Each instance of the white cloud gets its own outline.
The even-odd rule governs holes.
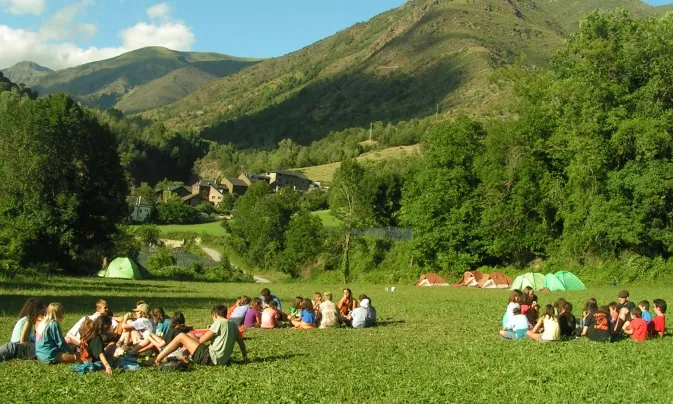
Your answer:
[[[130,50],[150,46],[162,46],[176,50],[189,50],[195,41],[195,38],[189,27],[180,22],[168,22],[160,25],[149,24],[145,23],[139,23],[134,26],[124,30],[120,34],[123,46]]]
[[[119,32],[120,45],[100,48],[96,47],[83,48],[72,41],[92,38],[97,32],[99,27],[90,23],[76,23],[76,19],[91,0],[85,0],[60,9],[47,19],[37,31],[13,28],[0,23],[0,68],[10,67],[21,61],[29,60],[56,70],[114,57],[126,52],[149,46],[161,46],[176,50],[190,50],[195,41],[195,37],[190,28],[182,22],[170,18],[170,7],[163,9],[164,2],[148,8],[146,13],[152,18],[161,18],[163,22],[140,22]],[[1,5],[8,0],[0,0]]]
[[[173,9],[166,3],[159,3],[150,7],[145,11],[150,19],[168,19]]]
[[[0,7],[5,10],[10,12],[11,14],[18,15],[28,14],[39,15],[44,11],[45,7],[45,0],[0,0]]]

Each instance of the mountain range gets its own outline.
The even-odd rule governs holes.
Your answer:
[[[66,92],[85,105],[102,109],[117,108],[127,113],[134,113],[161,106],[176,101],[209,82],[236,72],[261,60],[240,58],[214,53],[180,52],[160,47],[149,47],[126,53],[114,58],[56,71],[30,62],[22,62],[8,69],[1,70],[14,83],[23,83],[38,91],[40,95],[47,95],[58,92]]]
[[[288,55],[265,60],[238,58],[220,54],[179,52],[157,47],[140,49],[114,58],[54,72],[33,63],[23,62],[2,72],[13,81],[33,86],[42,96],[64,90],[86,105],[104,109],[115,107],[127,113],[141,113],[144,118],[161,121],[170,129],[199,133],[206,138],[222,142],[232,142],[242,147],[272,147],[287,137],[303,144],[327,136],[331,131],[366,126],[376,121],[393,123],[439,113],[466,112],[479,115],[509,97],[490,81],[491,72],[517,61],[535,66],[545,66],[567,37],[578,30],[580,20],[594,9],[609,13],[622,8],[635,18],[659,17],[672,7],[652,7],[638,0],[410,0],[400,7],[381,14]]]

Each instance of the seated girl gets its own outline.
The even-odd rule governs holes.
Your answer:
[[[345,288],[343,291],[343,296],[337,305],[338,308],[342,315],[343,316],[347,316],[351,311],[357,307],[357,301],[353,298],[351,289]]]
[[[170,343],[175,336],[181,333],[185,333],[192,337],[193,337],[190,333],[191,329],[185,325],[185,318],[182,312],[174,312],[173,316],[170,320],[170,326],[162,336],[157,333],[151,333],[148,338],[142,341],[132,349],[129,353],[131,355],[142,353],[151,350],[155,350],[159,353],[163,347]]]
[[[18,316],[18,320],[14,326],[10,341],[14,343],[27,343],[34,342],[35,338],[34,328],[40,318],[44,315],[45,307],[41,300],[34,298],[28,298],[24,304]]]
[[[164,309],[161,307],[157,307],[152,309],[152,320],[156,331],[155,334],[160,337],[163,337],[168,331],[171,327],[172,322],[171,318],[166,315]]]
[[[249,308],[250,298],[247,296],[241,296],[237,301],[237,306],[230,312],[229,320],[234,322],[238,325],[242,325],[246,315]]]
[[[297,296],[295,299],[288,315],[288,321],[293,325],[297,322],[301,322],[301,312],[304,299],[300,296]]]
[[[154,333],[154,325],[149,319],[148,307],[147,304],[141,304],[136,308],[135,313],[136,318],[135,319],[131,317],[130,313],[125,314],[122,321],[122,327],[123,331],[120,337],[119,345],[124,344],[128,345],[131,344],[135,345],[148,338],[151,333]]]
[[[282,328],[283,325],[281,320],[282,316],[280,315],[277,307],[277,303],[272,299],[268,304],[268,306],[263,311],[261,317],[261,322],[260,327],[264,329]]]
[[[576,322],[576,318],[572,313],[572,304],[564,300],[562,301],[558,307],[559,314],[557,318],[559,323],[560,335],[561,339],[575,339]]]
[[[558,341],[560,338],[560,329],[558,321],[555,315],[554,307],[549,304],[545,306],[544,313],[537,322],[533,329],[527,332],[526,336],[531,339],[538,342],[547,342]]]
[[[503,315],[502,322],[503,327],[507,325],[513,316],[513,308],[520,308],[520,304],[519,302],[522,295],[519,290],[513,290],[508,301],[508,303],[505,314]]]
[[[106,344],[105,340],[111,329],[112,325],[111,318],[104,314],[99,316],[94,320],[87,319],[80,330],[80,360],[83,362],[101,362],[105,369],[105,374],[112,374],[112,368],[110,364],[110,358],[112,358],[116,345],[111,342]]]
[[[323,301],[320,305],[320,324],[319,328],[326,328],[330,327],[339,326],[342,322],[340,313],[335,304],[331,300],[333,295],[329,292],[325,292]]]
[[[301,308],[300,315],[301,320],[293,322],[294,327],[298,329],[310,329],[314,328],[315,320],[315,314],[312,303],[310,299],[307,298],[303,300]]]
[[[262,303],[261,299],[257,298],[253,298],[248,311],[246,313],[243,326],[246,328],[260,327],[261,323],[261,312]]]
[[[59,303],[51,303],[47,308],[44,318],[38,324],[36,328],[36,338],[35,349],[37,358],[44,363],[73,363],[77,361],[77,357],[73,353],[72,349],[64,340],[61,330],[60,325],[64,317],[64,311],[63,306]]]

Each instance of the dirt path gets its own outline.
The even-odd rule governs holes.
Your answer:
[[[199,246],[203,252],[205,252],[213,261],[217,262],[221,262],[222,257],[221,256],[221,255],[217,250],[203,246]],[[257,283],[268,284],[272,283],[271,281],[261,277],[254,275],[253,276],[253,280]],[[246,273],[245,270],[242,272]]]

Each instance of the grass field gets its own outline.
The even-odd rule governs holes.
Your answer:
[[[328,227],[336,227],[340,225],[341,221],[332,215],[329,210],[324,210],[322,211],[318,211],[311,213],[314,215],[318,217],[322,220],[323,226]]]
[[[412,156],[415,154],[420,153],[420,145],[412,145],[410,146],[401,146],[378,150],[362,154],[356,158],[358,161],[369,160],[374,161],[388,159],[397,159],[408,156]],[[322,165],[300,168],[296,170],[302,173],[313,181],[328,182],[332,180],[333,175],[336,170],[340,166],[340,162]]]
[[[161,232],[165,234],[178,233],[206,233],[215,236],[226,236],[227,234],[225,230],[221,225],[221,222],[217,221],[215,222],[203,223],[199,224],[185,225],[162,225],[158,226]]]
[[[670,402],[673,389],[673,337],[639,344],[628,341],[607,345],[579,341],[539,344],[528,341],[502,341],[496,336],[509,291],[398,286],[397,294],[384,292],[383,286],[350,285],[355,294],[366,293],[371,296],[382,324],[375,328],[361,330],[341,329],[298,331],[292,329],[247,331],[246,340],[251,363],[219,368],[196,367],[189,373],[163,373],[149,367],[136,373],[94,374],[78,376],[63,365],[44,365],[36,361],[0,363],[0,382],[4,395],[14,402],[99,402],[100,396],[123,402],[344,402]],[[28,296],[41,296],[45,302],[59,301],[65,305],[66,313],[63,329],[67,330],[80,316],[92,312],[95,299],[107,298],[112,310],[120,314],[132,307],[137,299],[144,299],[169,311],[182,310],[191,326],[200,327],[208,326],[210,306],[219,303],[231,303],[237,295],[257,296],[261,286],[252,284],[212,284],[146,281],[140,282],[58,278],[52,280],[24,282],[0,281],[1,304],[0,335],[8,338],[22,303]],[[564,295],[579,311],[587,297],[595,297],[603,304],[615,299],[618,288],[601,288],[582,292],[538,293],[542,304]],[[293,296],[328,290],[340,296],[341,285],[284,284],[271,286],[286,310]],[[669,287],[632,287],[633,300],[661,298],[673,303],[673,290]],[[241,360],[240,353],[236,347],[234,361]]]

